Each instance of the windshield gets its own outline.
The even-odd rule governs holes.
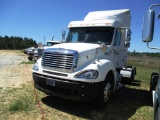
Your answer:
[[[56,44],[60,44],[59,43],[51,42],[47,42],[47,46],[52,46]]]
[[[66,42],[72,42],[76,43],[74,42],[78,43],[76,42],[87,43],[93,43],[98,44],[105,43],[106,45],[110,45],[112,41],[114,30],[114,28],[110,27],[94,27],[96,28],[90,27],[83,27],[85,28],[79,27],[81,28],[70,28],[70,30],[67,37]]]

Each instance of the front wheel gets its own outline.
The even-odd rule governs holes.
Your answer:
[[[105,80],[102,85],[102,88],[101,88],[99,96],[98,96],[96,101],[95,102],[95,106],[98,108],[104,108],[107,104],[111,97],[113,92],[113,86],[111,82],[111,80],[112,80],[110,76],[107,76]]]

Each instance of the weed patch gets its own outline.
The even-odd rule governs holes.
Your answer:
[[[10,112],[23,111],[27,111],[32,110],[33,105],[31,104],[33,104],[30,97],[28,96],[19,96],[18,98],[9,103],[9,110]]]
[[[30,61],[24,62],[24,61],[19,64],[35,64],[35,62],[34,61]]]
[[[33,86],[29,85],[23,85],[23,87],[18,89],[18,88],[9,90],[9,92],[6,91],[5,90],[3,94],[8,93],[9,97],[10,95],[12,96],[9,101],[11,102],[8,102],[8,111],[11,112],[24,111],[28,111],[33,110],[35,104],[35,100],[33,88],[30,88]]]

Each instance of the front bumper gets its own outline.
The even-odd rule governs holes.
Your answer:
[[[82,82],[70,81],[63,79],[56,78],[43,75],[35,73],[31,74],[33,75],[34,84],[35,88],[47,94],[60,97],[67,99],[83,101],[94,101],[99,94],[101,86],[102,86],[102,82],[94,83],[88,83]],[[48,78],[54,81],[54,85],[48,85],[47,86],[46,81]]]

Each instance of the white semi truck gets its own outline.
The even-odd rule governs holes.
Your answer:
[[[115,10],[101,11],[89,12],[86,16],[83,21],[74,21],[70,22],[68,26],[69,30],[68,35],[66,39],[63,43],[59,44],[45,50],[41,59],[38,60],[33,67],[33,77],[35,88],[47,94],[64,98],[73,100],[88,101],[92,101],[98,107],[103,108],[108,102],[112,94],[116,88],[122,80],[133,81],[136,73],[136,70],[130,66],[127,67],[127,51],[130,44],[131,31],[130,28],[130,9],[123,9],[121,10]]]
[[[149,11],[147,11],[144,17],[143,22],[142,38],[143,42],[146,42],[147,43],[147,47],[151,49],[160,50],[160,47],[153,47],[149,46],[149,41],[150,43],[153,39],[154,32],[155,20],[155,10],[152,8],[159,6],[160,8],[160,4],[152,4],[154,5],[150,6]],[[159,73],[155,72],[154,71],[151,75],[150,86],[150,92],[152,96],[153,101],[154,113],[154,120],[160,120],[160,82]],[[160,18],[160,14],[159,13],[158,18]]]

